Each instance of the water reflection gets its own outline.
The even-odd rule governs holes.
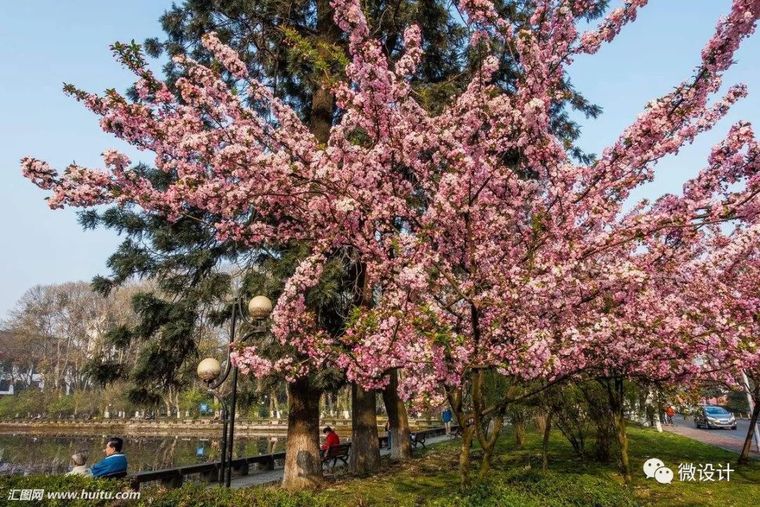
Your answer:
[[[52,435],[0,434],[0,474],[22,474],[33,473],[58,474],[67,472],[71,467],[70,456],[76,452],[84,452],[88,454],[87,466],[90,466],[101,459],[108,435]],[[216,438],[193,437],[126,436],[120,435],[125,441],[125,450],[129,463],[129,472],[153,470],[218,460],[220,453],[220,440]],[[283,451],[285,444],[284,437],[261,436],[263,437],[236,437],[233,452],[235,457],[249,456]]]

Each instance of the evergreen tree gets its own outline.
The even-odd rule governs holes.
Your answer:
[[[114,207],[102,213],[90,211],[81,216],[85,227],[104,226],[127,237],[109,260],[110,278],[95,278],[95,287],[103,293],[133,277],[155,279],[157,290],[134,297],[133,306],[142,321],[136,327],[114,329],[109,338],[117,347],[141,347],[137,366],[131,372],[114,363],[93,364],[92,371],[102,382],[124,377],[132,381],[131,398],[151,402],[167,387],[183,385],[197,358],[197,336],[204,316],[213,324],[223,325],[231,313],[225,302],[231,292],[230,266],[238,267],[245,273],[243,289],[244,294],[265,293],[274,299],[281,288],[279,274],[290,274],[303,253],[298,245],[274,245],[269,252],[251,252],[231,242],[220,242],[209,224],[214,220],[192,210],[175,223],[133,209]],[[292,106],[311,127],[312,132],[323,144],[338,113],[329,88],[340,79],[347,59],[346,40],[333,21],[329,0],[291,2],[230,0],[189,0],[168,10],[160,19],[167,36],[148,40],[144,45],[149,54],[185,54],[205,63],[210,59],[199,42],[202,35],[212,30],[244,57],[252,76],[271,87],[275,94]],[[455,8],[448,3],[431,0],[415,2],[390,2],[370,0],[364,6],[374,33],[378,33],[386,53],[393,60],[400,55],[403,30],[414,22],[421,26],[425,55],[412,83],[424,107],[436,111],[465,86],[480,56],[468,48],[467,30]],[[361,299],[366,292],[361,285],[362,266],[352,262],[350,252],[335,252],[334,259],[321,284],[308,295],[308,304],[317,309],[321,326],[338,335],[353,306],[372,303]],[[289,434],[289,445],[307,448],[313,460],[286,477],[285,485],[299,488],[319,479],[320,471],[317,449],[318,401],[323,388],[337,381],[332,372],[323,378],[307,378],[289,386],[291,423],[304,426],[300,436]],[[571,107],[591,117],[600,112],[567,84],[565,98],[554,105],[553,127],[571,148],[579,129],[567,116]],[[497,6],[503,16],[528,24],[534,3],[524,0],[506,0]],[[516,78],[515,61],[509,48],[502,48],[498,82],[505,91],[511,91]],[[360,435],[354,435],[355,451],[377,456],[377,436],[370,434],[359,443]],[[395,419],[407,419],[395,391],[383,393]],[[374,395],[367,396],[355,385],[354,399],[364,399],[364,414],[374,418]],[[141,171],[156,183],[174,176],[142,167]],[[407,447],[395,455],[408,455],[408,437],[395,433],[393,440]],[[180,70],[170,61],[164,70],[171,79],[178,79]],[[578,159],[588,158],[580,150],[573,150]],[[370,463],[368,471],[377,464],[377,460],[362,460]],[[391,422],[398,431],[399,421]]]

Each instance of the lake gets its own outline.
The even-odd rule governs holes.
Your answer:
[[[86,465],[90,466],[104,457],[103,451],[108,435],[48,435],[42,434],[6,433],[0,435],[0,474],[36,473],[55,474],[67,472],[71,467],[70,456],[76,452],[85,451],[89,457]],[[129,465],[129,473],[148,470],[154,470],[219,460],[221,437],[180,436],[176,437],[152,436],[121,436],[125,441],[124,451],[127,456]],[[284,451],[285,438],[281,435],[277,437],[235,437],[234,457],[239,457]]]

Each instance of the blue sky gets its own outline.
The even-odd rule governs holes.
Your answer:
[[[64,81],[98,92],[111,86],[123,91],[132,81],[132,75],[113,61],[107,46],[114,41],[141,40],[161,33],[157,18],[172,2],[155,0],[134,0],[128,3],[81,0],[67,2],[32,0],[25,2],[3,2],[0,11],[0,214],[3,230],[0,252],[0,320],[4,317],[23,293],[33,285],[78,280],[90,280],[94,274],[106,273],[105,261],[120,239],[109,231],[82,231],[72,210],[50,212],[43,200],[45,194],[20,176],[19,159],[28,154],[48,161],[60,168],[71,162],[98,167],[102,150],[113,147],[123,150],[135,160],[151,160],[146,154],[137,154],[122,143],[100,131],[95,117],[60,91]],[[604,46],[596,56],[579,58],[570,70],[574,84],[593,102],[605,108],[601,118],[582,122],[584,129],[581,145],[587,150],[597,152],[610,143],[634,119],[648,101],[669,91],[674,85],[691,76],[703,44],[711,37],[716,20],[730,9],[730,0],[653,0],[641,12],[637,22],[627,27],[612,45]],[[679,192],[683,182],[703,167],[711,146],[720,140],[732,123],[741,118],[760,125],[760,36],[755,35],[745,43],[737,56],[737,65],[726,75],[726,83],[745,82],[749,87],[750,97],[739,103],[718,128],[659,165],[655,181],[636,193],[636,197],[653,198],[667,192]]]

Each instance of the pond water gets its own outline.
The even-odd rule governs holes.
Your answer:
[[[0,434],[0,475],[34,473],[56,474],[67,472],[71,467],[70,456],[76,452],[86,452],[89,457],[86,465],[90,466],[101,459],[108,435],[45,435],[15,434]],[[124,451],[128,459],[130,473],[219,460],[221,438],[217,437],[180,436],[176,437],[150,436],[122,436],[125,441]],[[249,456],[284,451],[285,437],[239,437],[235,436],[234,457]]]

